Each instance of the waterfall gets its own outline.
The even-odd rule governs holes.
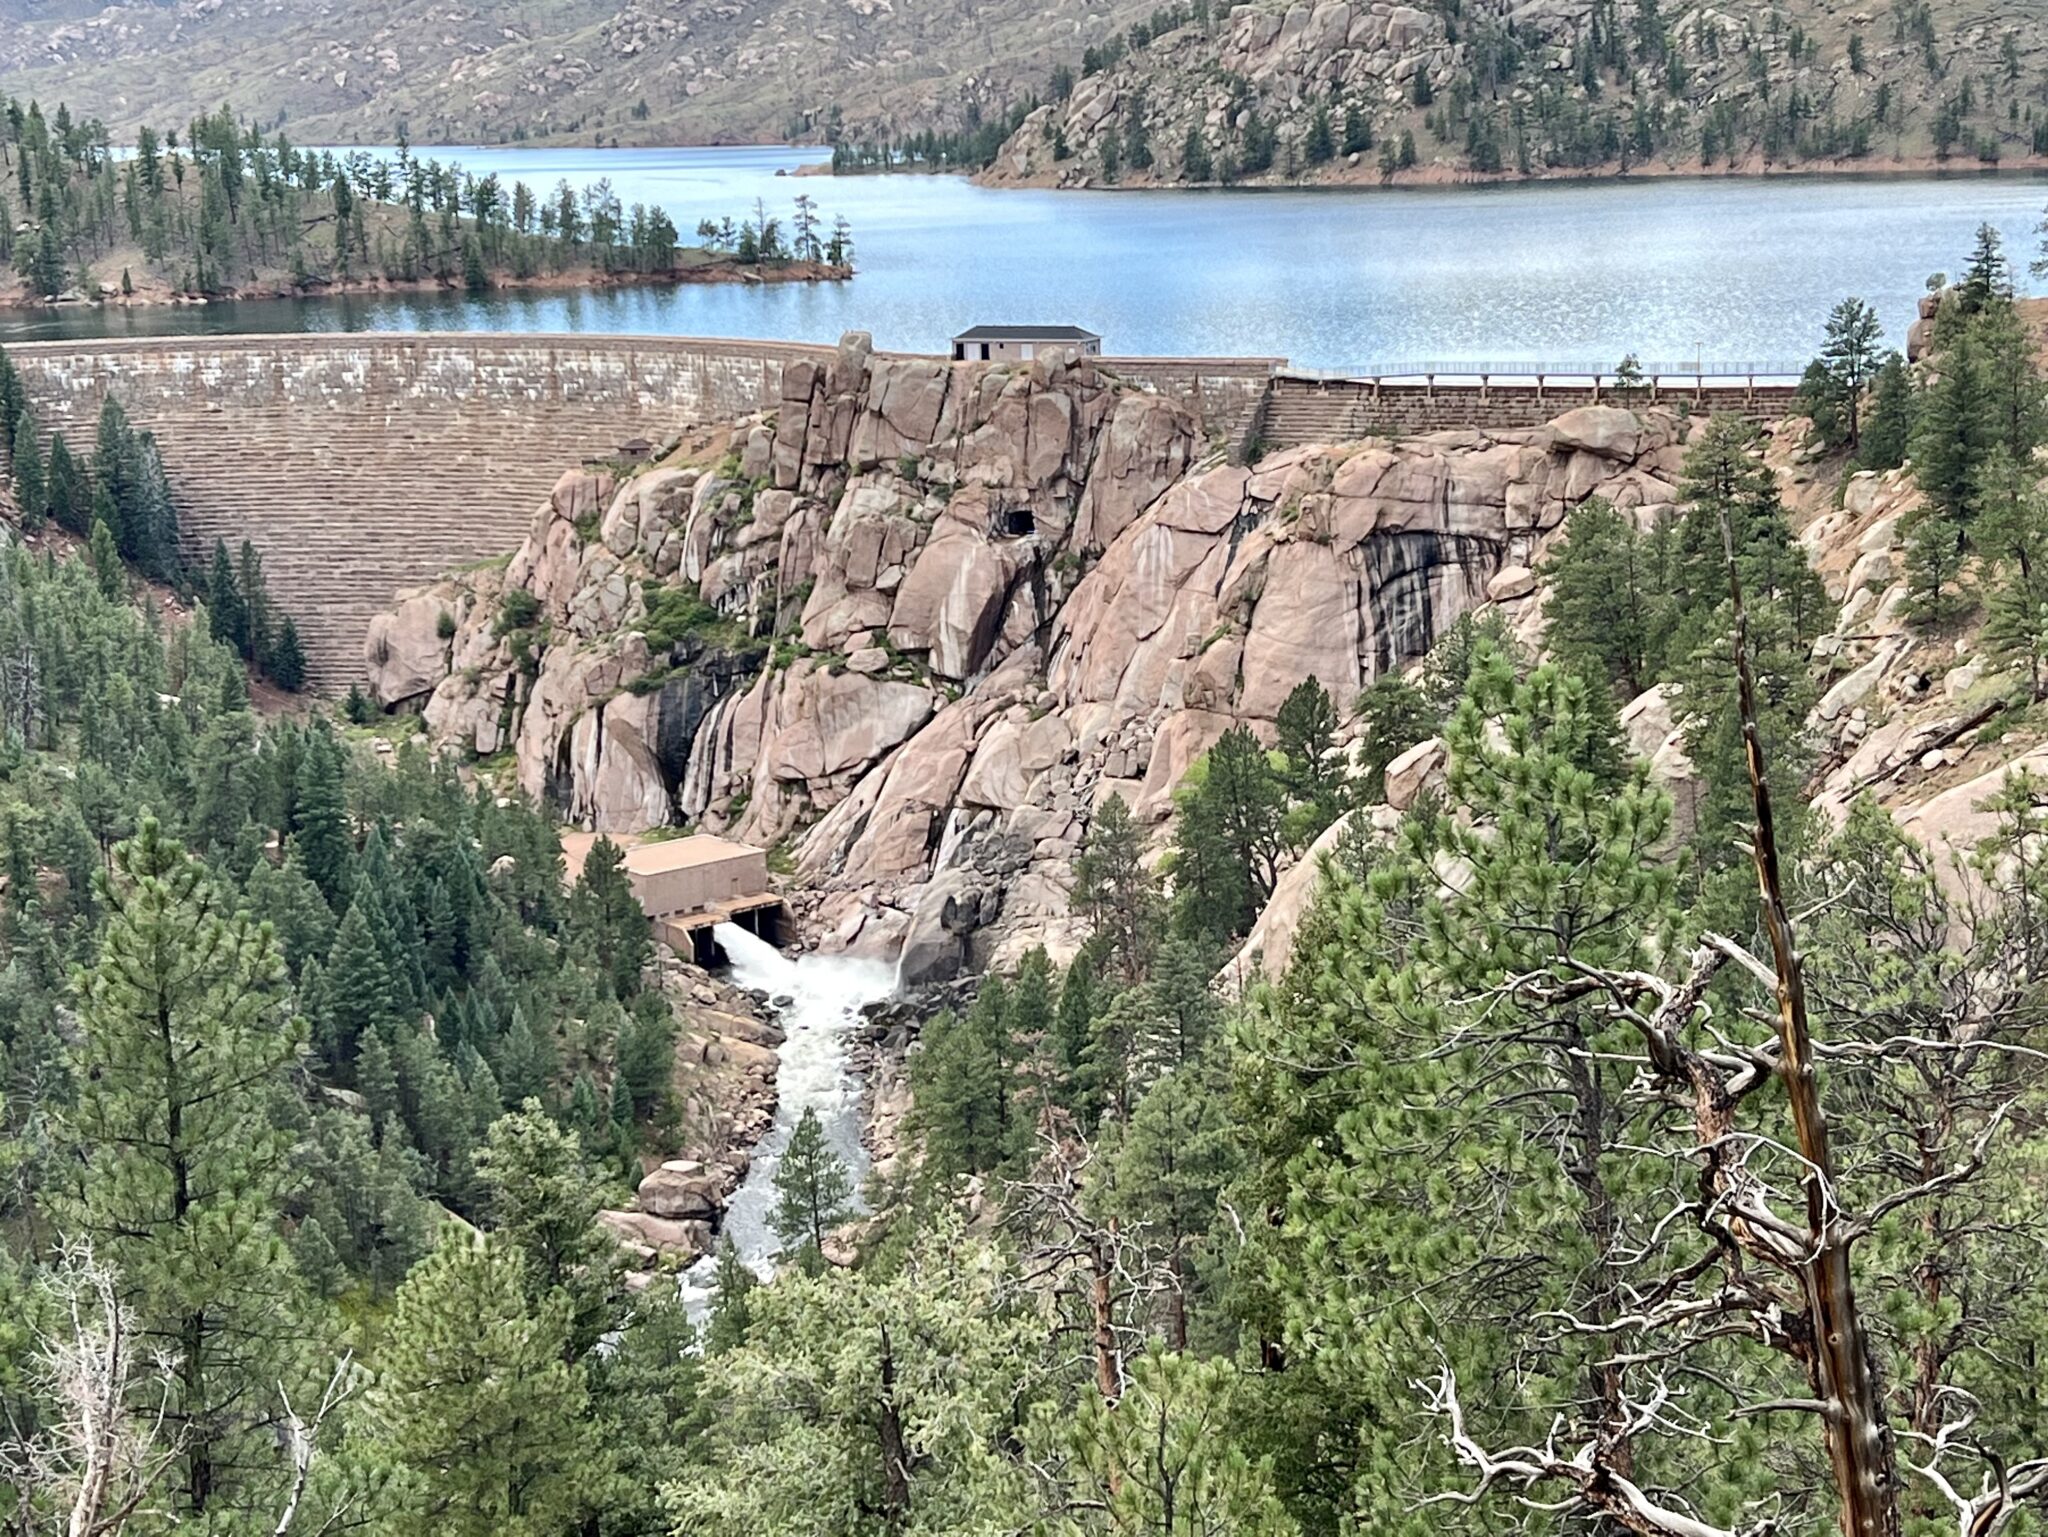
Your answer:
[[[731,980],[739,986],[758,989],[783,1002],[778,1016],[786,1037],[779,1053],[778,1102],[774,1124],[752,1150],[748,1174],[728,1202],[720,1227],[721,1241],[730,1236],[743,1260],[766,1279],[773,1272],[778,1240],[767,1223],[775,1201],[773,1178],[784,1147],[806,1107],[817,1110],[829,1144],[859,1185],[867,1173],[868,1159],[862,1141],[861,1086],[850,1067],[849,1048],[863,1006],[890,996],[895,986],[895,967],[889,962],[810,954],[789,958],[758,937],[731,923],[720,923],[713,934],[730,962]],[[716,1255],[705,1255],[685,1274],[682,1292],[694,1316],[708,1309]]]

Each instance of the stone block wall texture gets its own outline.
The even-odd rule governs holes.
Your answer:
[[[1712,380],[1696,388],[1691,382],[1666,381],[1653,391],[1647,386],[1624,398],[1610,387],[1596,392],[1589,380],[1547,384],[1544,388],[1522,383],[1375,383],[1365,380],[1309,380],[1282,377],[1273,381],[1259,436],[1266,450],[1354,440],[1372,434],[1411,434],[1458,428],[1497,429],[1535,427],[1577,407],[1595,403],[1678,406],[1682,401],[1697,414],[1730,412],[1761,421],[1779,418],[1797,409],[1797,388],[1786,384]]]
[[[263,553],[273,595],[302,629],[313,687],[337,691],[361,675],[367,622],[399,589],[429,581],[450,568],[511,551],[564,468],[613,454],[634,437],[657,442],[687,423],[744,415],[775,403],[784,361],[831,350],[770,343],[600,337],[365,333],[18,344],[8,348],[43,426],[89,454],[101,401],[111,391],[136,424],[157,434],[191,556],[204,557],[218,537],[235,547],[246,537]]]

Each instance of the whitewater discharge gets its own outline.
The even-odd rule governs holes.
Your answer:
[[[864,1006],[892,995],[896,979],[893,963],[807,953],[792,959],[736,924],[720,923],[713,935],[730,962],[729,979],[739,987],[761,990],[776,1002],[785,1040],[779,1051],[778,1102],[773,1126],[752,1149],[748,1173],[728,1203],[720,1232],[733,1241],[741,1258],[764,1280],[773,1274],[779,1241],[768,1223],[775,1202],[774,1175],[793,1129],[807,1108],[816,1110],[828,1143],[859,1186],[868,1171],[868,1156],[862,1143],[861,1086],[850,1064],[850,1047]],[[683,1276],[682,1293],[694,1317],[708,1309],[716,1260],[714,1254],[701,1257]]]

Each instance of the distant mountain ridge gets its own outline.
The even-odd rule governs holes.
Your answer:
[[[1097,41],[1071,88],[1031,114],[1005,144],[986,180],[1046,184],[1448,180],[1626,171],[1765,170],[1797,165],[1892,167],[2040,162],[2048,146],[2048,9],[2036,0],[2006,6],[1981,0],[1908,0],[1853,10],[1822,0],[1731,0],[1664,8],[1654,0],[1356,0],[1264,0],[1227,9],[1198,0],[1165,6],[1138,28]]]
[[[175,122],[227,104],[266,127],[282,126],[299,142],[389,142],[402,124],[414,142],[450,144],[538,140],[639,143],[771,142],[791,137],[820,141],[835,114],[851,134],[880,137],[959,125],[1042,91],[1052,65],[1147,12],[1148,0],[545,0],[512,8],[438,0],[135,0],[99,8],[73,0],[0,0],[0,92],[69,104],[126,134],[142,121]]]

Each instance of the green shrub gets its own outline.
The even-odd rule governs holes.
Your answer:
[[[695,590],[687,587],[667,587],[650,580],[642,585],[647,612],[643,632],[652,651],[666,651],[687,636],[696,636],[712,642],[735,643],[746,638],[742,627],[722,615]]]
[[[495,634],[499,636],[531,627],[539,618],[541,611],[540,601],[534,594],[524,588],[510,588],[502,596],[495,624]]]

